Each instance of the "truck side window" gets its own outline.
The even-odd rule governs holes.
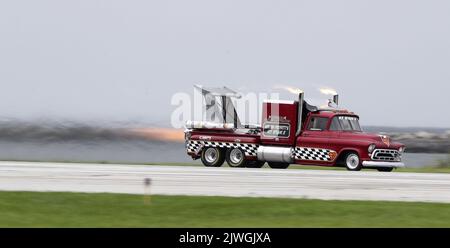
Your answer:
[[[316,131],[322,131],[326,129],[327,121],[328,123],[328,118],[320,117],[312,117],[308,125],[308,126],[307,130]]]
[[[336,118],[333,118],[330,128],[330,130],[337,131],[342,130],[342,128],[338,119],[339,118],[334,117]]]

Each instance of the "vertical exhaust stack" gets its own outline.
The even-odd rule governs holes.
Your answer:
[[[296,136],[300,135],[302,124],[303,107],[304,101],[304,92],[300,92],[299,94],[298,111],[297,128],[296,132]]]
[[[340,95],[337,94],[333,95],[333,101],[336,105],[337,107],[339,104],[339,96]]]
[[[339,102],[339,96],[338,94],[334,94],[332,99],[329,99],[328,102],[328,106],[331,108],[338,108]]]

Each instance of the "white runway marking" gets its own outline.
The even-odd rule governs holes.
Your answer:
[[[215,168],[180,166],[152,166],[128,165],[91,164],[24,162],[0,162],[0,190],[13,191],[59,191],[82,192],[98,192],[144,194],[143,178],[152,178],[151,194],[178,195],[235,196],[268,197],[305,198],[318,199],[410,201],[437,202],[450,203],[450,174],[422,173],[385,173],[370,171],[353,172],[347,171],[313,170],[285,170],[230,168]]]

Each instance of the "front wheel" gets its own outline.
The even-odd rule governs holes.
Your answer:
[[[351,152],[352,153],[348,153],[345,159],[345,163],[347,170],[352,171],[360,171],[362,168],[362,164],[360,159],[357,153]]]
[[[377,168],[378,171],[383,172],[389,172],[393,171],[394,168],[392,167],[381,167]]]
[[[223,165],[225,158],[222,150],[216,147],[207,147],[202,150],[201,156],[201,160],[203,164],[207,167],[219,167]]]
[[[268,162],[270,168],[271,167],[273,169],[286,169],[288,168],[290,164],[289,163],[277,162]]]

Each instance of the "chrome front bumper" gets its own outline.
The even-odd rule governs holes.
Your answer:
[[[386,167],[401,168],[405,167],[405,164],[402,162],[393,162],[375,161],[363,161],[362,165],[364,166],[362,167]]]

